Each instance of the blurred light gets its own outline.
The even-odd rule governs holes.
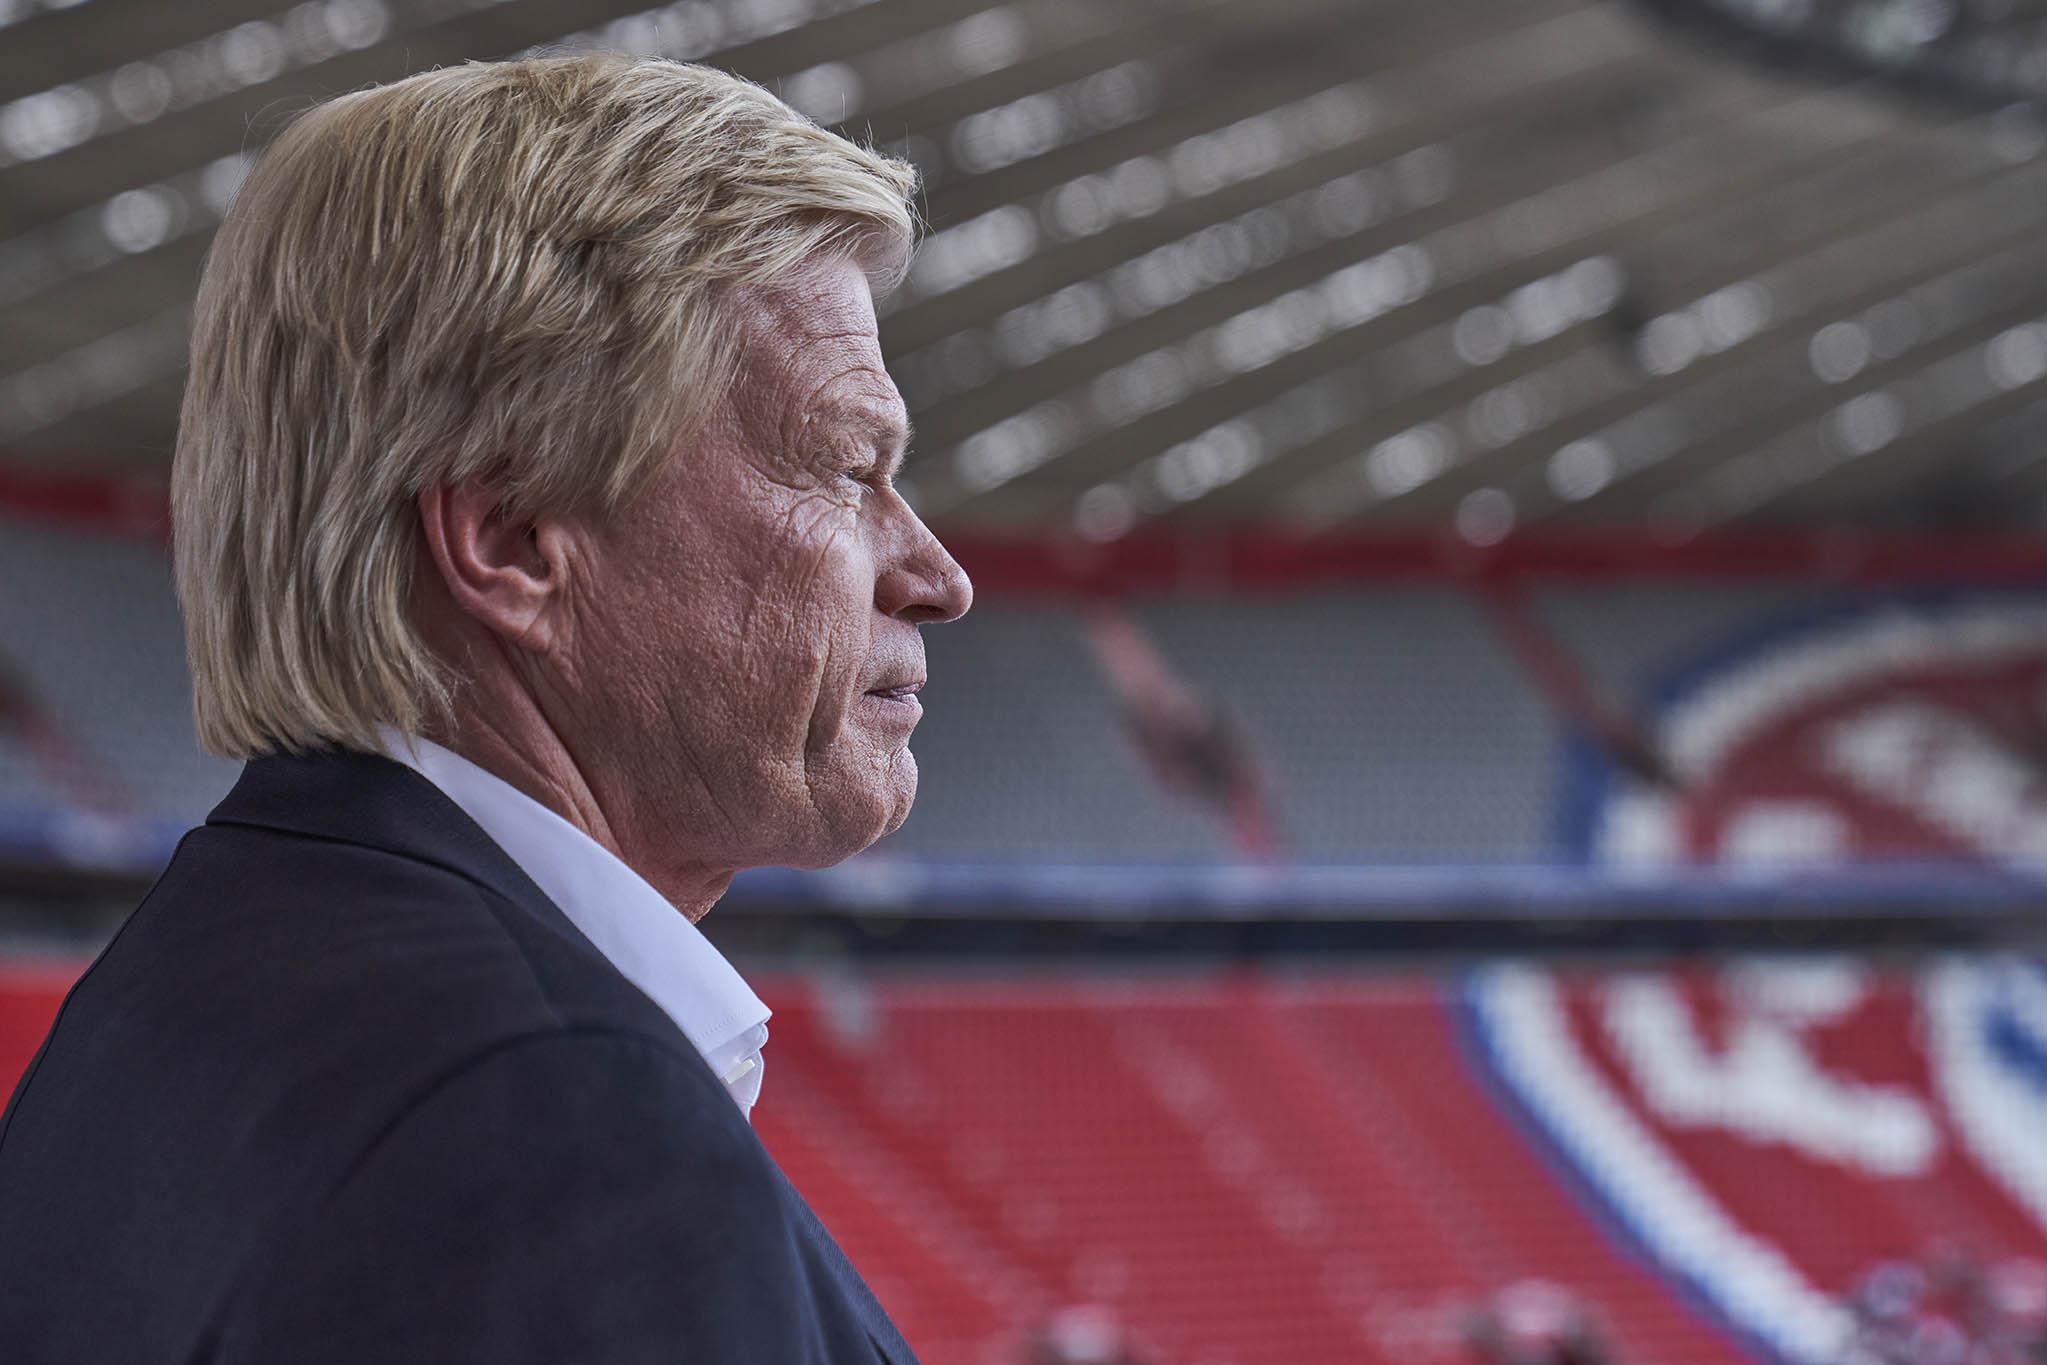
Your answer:
[[[0,29],[20,22],[38,13],[59,11],[79,7],[90,0],[0,0]]]
[[[1359,81],[1329,88],[1274,112],[1291,124],[1291,130],[1305,150],[1322,151],[1350,144],[1373,126],[1374,110],[1368,88]]]
[[[17,160],[33,160],[56,154],[89,139],[100,124],[100,106],[92,94],[80,85],[68,83],[0,105],[0,147]]]
[[[1178,401],[1191,391],[1191,380],[1182,358],[1174,351],[1154,351],[1104,373],[1090,389],[1091,404],[1096,412],[1109,424],[1120,424]]]
[[[152,187],[126,191],[107,202],[102,212],[102,228],[109,242],[124,253],[140,253],[158,246],[170,235],[182,205],[164,188]]]
[[[256,20],[95,77],[0,106],[0,161],[50,153],[128,122],[148,121],[292,66],[305,66],[378,41],[394,28],[394,10],[383,0],[306,0],[268,19]],[[116,258],[102,243],[133,249],[158,233],[160,217],[145,200],[127,200],[106,222],[96,210],[88,227],[69,220],[0,245],[0,293],[17,298]],[[671,55],[701,55],[673,50],[680,44],[704,45],[773,33],[836,6],[804,0],[757,0],[724,9],[703,0],[678,0],[563,40],[588,45],[609,38],[634,46],[660,45]],[[141,190],[148,195],[167,190],[175,210],[162,228],[168,235],[212,225],[248,168],[244,157],[231,157]],[[987,10],[935,35],[984,62],[996,60],[1017,28],[1013,15]],[[1163,171],[1139,157],[1110,173],[1123,202],[1144,211],[1165,194]],[[1362,102],[1354,87],[1345,85],[1282,107],[1289,119],[1304,119],[1312,110],[1325,128],[1352,126],[1338,106]],[[420,0],[403,11],[406,28],[424,27],[505,0]],[[1111,82],[1090,78],[1072,85],[1090,117],[1118,117],[1122,98]],[[1037,234],[1026,212],[996,220],[1012,234],[990,254],[997,260],[1028,256]],[[927,247],[918,258],[942,266],[944,253]],[[954,354],[949,372],[973,371]]]
[[[1644,368],[1654,375],[1671,375],[1683,369],[1699,357],[1704,349],[1704,338],[1698,322],[1686,310],[1661,315],[1652,320],[1643,331],[1637,346],[1638,356]]]
[[[1175,146],[1166,158],[1176,189],[1183,197],[1194,198],[1271,171],[1293,159],[1281,111],[1276,110],[1246,118],[1214,132],[1194,137]]]
[[[1913,414],[1920,425],[1955,415],[1996,395],[2008,381],[2020,387],[2036,363],[2032,342],[2022,334],[1955,352],[1926,364],[1908,380],[1911,409],[1898,394],[1872,394],[1869,404],[1844,404],[1805,430],[1811,439],[1719,462],[1670,496],[1724,521],[1899,437]],[[1816,347],[1815,366],[1862,357],[1857,373],[1873,359],[1891,360],[1980,319],[1982,309],[2031,288],[2037,267],[2029,238],[2042,217],[2035,188],[2016,177],[2000,182],[2012,189],[2012,205],[1973,203],[1965,217],[1937,204],[1906,224],[1968,262],[1866,309],[1859,320]],[[1893,225],[1845,239],[1774,269],[1796,313],[1822,305],[1824,292],[1808,281],[1827,280],[1839,296],[1859,292],[1866,282],[1865,261],[1870,237],[1900,230]],[[1617,439],[1623,427],[1645,424],[1653,408],[1607,428],[1619,469],[1636,468],[1698,444],[1705,436],[1728,427],[1739,408],[1731,403],[1701,408],[1708,391],[1702,387],[1682,422],[1681,435]],[[1980,239],[2020,241],[1987,257],[1975,250]],[[2047,347],[2047,329],[2037,339]]]
[[[190,306],[184,304],[89,343],[46,363],[0,379],[0,439],[20,435],[55,423],[77,411],[102,403],[151,381],[176,373],[184,363],[190,320]]]
[[[1739,344],[1757,334],[1769,321],[1769,292],[1758,282],[1750,280],[1727,286],[1707,296],[1693,306],[1700,321],[1706,349],[1717,352]]]
[[[910,282],[922,294],[940,293],[1022,261],[1036,249],[1038,238],[1037,226],[1028,211],[1011,203],[931,236],[921,245],[912,267]]]
[[[1871,356],[1870,338],[1864,328],[1853,322],[1841,321],[1824,326],[1815,333],[1809,345],[1809,360],[1814,373],[1826,383],[1840,383],[1852,378],[1866,366]]]
[[[1324,286],[1342,305],[1342,316],[1367,318],[1416,301],[1426,294],[1434,280],[1434,266],[1428,250],[1415,244],[1403,244],[1326,277]]]
[[[1384,177],[1374,169],[1329,181],[1313,195],[1312,210],[1316,225],[1324,235],[1332,237],[1348,236],[1360,231],[1376,220],[1384,191],[1378,182]]]
[[[1173,503],[1190,503],[1237,479],[1260,462],[1265,452],[1261,435],[1247,423],[1240,420],[1224,423],[1167,450],[1154,461],[1151,476],[1161,493]]]
[[[561,47],[581,50],[599,48],[688,61],[709,54],[728,40],[727,15],[710,0],[681,0],[671,4],[624,16],[598,28],[565,35],[542,47]],[[749,17],[733,7],[734,22],[747,23]],[[536,55],[539,49],[529,49],[521,55]]]
[[[1874,452],[1894,440],[1902,429],[1905,415],[1903,403],[1894,395],[1882,389],[1854,397],[1829,415],[1825,425],[1835,445],[1848,456],[1863,456]]]
[[[224,215],[234,198],[253,163],[253,157],[245,153],[237,153],[218,159],[204,168],[199,177],[199,186],[202,199],[216,216]]]
[[[1294,291],[1197,334],[1195,341],[1210,344],[1219,363],[1232,372],[1245,373],[1324,340],[1334,332],[1356,326],[1419,299],[1426,293],[1434,272],[1427,252],[1408,243],[1326,276],[1319,284]]]
[[[1992,381],[2000,390],[2010,390],[2034,383],[2047,375],[2047,331],[2039,322],[2008,329],[1991,340],[1985,348],[1986,367]]]
[[[1423,297],[1439,282],[1433,252],[1444,236],[1435,232],[1428,244],[1406,244],[1335,272],[1318,283],[1238,314],[1188,338],[1112,368],[1086,388],[1082,408],[1106,426],[1115,426],[1180,400],[1195,387],[1253,370]],[[1204,287],[1205,268],[1240,268],[1231,255],[1249,250],[1249,215],[1148,253],[1112,272],[1112,300],[1126,315],[1175,301]],[[1578,380],[1572,355],[1553,375],[1534,375],[1494,392],[1467,412],[1476,445],[1514,440],[1557,418],[1560,399]],[[1559,314],[1578,322],[1614,306],[1621,290],[1621,267],[1610,258],[1595,255],[1539,280],[1540,289],[1522,297],[1526,308],[1538,292],[1545,314],[1534,332],[1555,324]],[[1747,280],[1698,305],[1718,318],[1722,336],[1738,336],[1743,325],[1765,316],[1768,296],[1757,281]],[[1399,345],[1394,354],[1428,344],[1397,365],[1422,390],[1441,379],[1425,361],[1426,346],[1449,345],[1450,326]],[[1293,414],[1271,402],[1267,459],[1292,445]],[[1396,490],[1405,487],[1396,456],[1382,456],[1379,480]],[[933,347],[910,355],[911,369],[926,370]],[[1359,455],[1359,470],[1371,486],[1371,452]],[[1499,308],[1495,325],[1511,325],[1511,314]],[[1608,395],[1603,388],[1579,403]]]
[[[1038,92],[963,118],[954,128],[950,144],[955,162],[972,173],[984,173],[1035,157],[1075,140],[1129,124],[1151,112],[1157,101],[1157,79],[1148,64],[1133,60],[1044,92]]]
[[[1562,286],[1570,295],[1570,308],[1576,317],[1586,319],[1604,314],[1617,304],[1625,285],[1625,275],[1619,264],[1609,256],[1595,256],[1581,261],[1564,271],[1560,278]]]
[[[1111,420],[1127,420],[1146,393],[1176,392],[1182,376],[1239,374],[1258,369],[1423,297],[1433,280],[1433,265],[1425,249],[1406,243],[1332,273],[1320,281],[1251,308],[1109,372],[1089,388],[1093,407]],[[1091,340],[1121,315],[1139,315],[1258,265],[1256,236],[1247,217],[1205,229],[1193,239],[1154,251],[1109,273],[1113,291],[1105,297],[1099,284],[1087,280],[1001,316],[994,330],[1002,357],[1012,365],[1034,364],[1061,349]],[[906,367],[919,375],[919,400],[930,401],[944,392],[922,387],[936,348],[929,346],[905,358]]]
[[[721,6],[728,24],[727,41],[748,40],[793,30],[812,17],[812,7],[808,0],[728,0]]]
[[[1256,140],[1260,127],[1276,126],[1284,133],[1271,164],[1247,159],[1233,163],[1244,173],[1262,173],[1350,142],[1371,125],[1371,98],[1365,85],[1354,82],[1332,87],[1209,134],[1198,134],[1156,155],[1136,156],[1106,170],[1088,173],[1044,192],[1035,199],[1035,218],[1053,236],[1070,240],[1091,236],[1120,222],[1151,216],[1166,206],[1175,195],[1171,158],[1195,156],[1183,149],[1212,138],[1221,140],[1199,155],[1227,156],[1231,138]],[[1313,211],[1324,237],[1349,235],[1377,220],[1375,184],[1382,173],[1374,169],[1335,178],[1314,192]],[[983,269],[935,269],[927,275],[914,271],[904,295],[926,297],[956,288],[1027,257],[1040,246],[1035,237],[1020,256],[991,262]],[[952,228],[928,240],[918,257],[920,261],[951,232]],[[1031,211],[1017,204],[992,212]],[[1236,182],[1216,177],[1212,189]],[[1447,158],[1436,174],[1447,180]],[[1309,202],[1300,194],[1285,202]]]
[[[1953,0],[1892,0],[1888,3],[1864,4],[1848,10],[1845,17],[1844,34],[1874,59],[1883,62],[1901,61],[1947,34],[1957,17]]]
[[[1280,357],[1305,347],[1327,332],[1328,314],[1326,306],[1314,291],[1298,290],[1231,318],[1215,329],[1214,350],[1219,363],[1230,372],[1243,373],[1266,366]]]
[[[1546,471],[1548,487],[1562,501],[1578,501],[1595,495],[1608,486],[1617,474],[1616,463],[1609,447],[1597,438],[1585,438],[1570,443],[1557,450],[1549,460]]]
[[[994,323],[995,346],[1005,362],[1013,368],[1026,367],[1055,352],[1083,343],[1099,335],[1109,325],[1111,311],[1105,290],[1088,281],[1066,287],[1047,298],[1002,314]]]
[[[0,430],[18,432],[53,423],[69,413],[75,400],[75,386],[61,365],[50,364],[35,367],[0,383]]]
[[[1088,235],[1103,230],[1112,220],[1106,194],[1095,177],[1085,177],[1058,188],[1052,195],[1052,215],[1063,236],[1074,237]]]
[[[1867,455],[1892,443],[1905,431],[1911,413],[1902,397],[1879,389],[1852,399],[1825,415],[1817,425],[1818,442],[1800,447],[1724,461],[1704,474],[1684,495],[1712,503],[1717,521],[1745,512],[1800,484],[1826,474],[1844,460]],[[2047,379],[2047,318],[2001,332],[1980,348],[1968,347],[1926,364],[1910,380],[1920,426],[1956,415],[2003,393]],[[1916,325],[1916,315],[1902,299],[1875,306],[1865,316],[1873,320],[1889,315]],[[1944,279],[1953,280],[1981,267],[1981,263],[1957,270]],[[1950,330],[1968,320],[1959,315],[1945,320]],[[1912,291],[1922,296],[1936,281]]]
[[[341,47],[350,50],[361,50],[383,38],[391,23],[391,15],[383,0],[325,0],[321,13],[329,33]]]
[[[1164,164],[1155,156],[1144,156],[1130,159],[1106,171],[1081,176],[1056,188],[1040,198],[1040,213],[1057,235],[1070,240],[1092,235],[1122,221],[1148,216],[1163,207],[1171,197],[1171,184]]]
[[[1101,176],[1106,182],[1105,202],[1124,218],[1144,217],[1156,212],[1169,201],[1170,183],[1165,167],[1156,157],[1142,156],[1125,161]]]
[[[0,162],[33,160],[53,155],[126,125],[152,121],[172,109],[183,108],[274,79],[288,69],[318,64],[343,51],[366,47],[380,40],[392,26],[392,16],[384,0],[309,0],[270,19],[254,19],[164,52],[0,105]]]
[[[1393,498],[1410,492],[1444,472],[1456,452],[1450,436],[1439,424],[1429,423],[1405,431],[1378,443],[1362,457],[1362,473],[1367,484],[1378,497]]]
[[[239,154],[221,159],[198,172],[190,172],[130,190],[101,205],[71,215],[0,244],[0,306],[21,301],[67,277],[97,269],[133,252],[149,250],[176,236],[206,230],[218,220],[247,167],[249,158]]]
[[[161,66],[149,61],[137,61],[116,70],[110,82],[109,95],[117,110],[131,123],[144,123],[157,118],[169,108],[173,92],[171,79]]]
[[[1561,287],[1561,281],[1546,277],[1518,287],[1506,299],[1506,309],[1513,318],[1517,338],[1524,346],[1549,339],[1576,321],[1576,314],[1566,290]]]
[[[1791,31],[1801,28],[1810,21],[1814,10],[1813,0],[1734,0],[1730,7],[1744,12],[1766,26],[1781,31]]]
[[[1163,510],[1204,497],[1299,444],[1329,433],[1355,413],[1354,406],[1345,402],[1345,386],[1325,375],[1304,383],[1140,464],[1120,487],[1134,515]]]
[[[1084,538],[1099,542],[1114,540],[1126,534],[1134,525],[1136,518],[1135,504],[1129,492],[1118,483],[1104,483],[1091,488],[1078,499],[1075,506],[1073,520],[1076,532]]]
[[[250,86],[273,79],[286,68],[286,47],[276,27],[260,19],[241,24],[221,37],[218,49],[220,65],[237,86]]]
[[[997,7],[974,14],[952,26],[945,36],[952,62],[963,74],[980,75],[1014,64],[1022,56],[1028,45],[1028,32],[1024,21],[1012,7]]]
[[[602,30],[604,46],[612,50],[639,55],[656,55],[664,48],[672,32],[662,21],[666,16],[649,11],[623,16],[606,24]]]
[[[1513,345],[1513,320],[1504,308],[1488,304],[1469,309],[1457,319],[1452,332],[1453,346],[1462,360],[1474,367],[1489,365],[1503,357]]]
[[[862,82],[853,68],[842,62],[829,62],[808,68],[787,78],[782,84],[782,96],[791,106],[820,124],[842,123],[861,109]]]
[[[1065,447],[1071,428],[1071,415],[1064,405],[1055,400],[1038,404],[964,440],[954,453],[954,471],[961,483],[974,492],[986,491],[1040,467]]]
[[[1516,520],[1516,509],[1512,497],[1500,488],[1485,487],[1472,491],[1460,500],[1454,516],[1454,524],[1459,534],[1472,545],[1487,546],[1497,544],[1511,532]]]
[[[1483,448],[1495,448],[1511,442],[1527,432],[1536,420],[1536,407],[1524,385],[1517,382],[1490,389],[1472,402],[1467,413],[1467,426],[1477,445]]]
[[[311,64],[327,60],[338,53],[342,47],[329,23],[326,6],[318,0],[308,0],[286,13],[279,22],[287,48],[297,64]]]

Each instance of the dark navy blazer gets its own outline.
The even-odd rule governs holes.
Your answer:
[[[728,1094],[671,1020],[612,967],[500,849],[426,778],[380,756],[325,754],[255,759],[71,993],[0,1123],[0,1360],[10,1365],[369,1365],[373,1363],[806,1365],[810,1362],[911,1364],[913,1355],[835,1243],[779,1171]]]

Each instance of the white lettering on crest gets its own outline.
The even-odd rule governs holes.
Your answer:
[[[1617,978],[1604,993],[1604,1025],[1642,1100],[1658,1117],[1676,1127],[1719,1127],[1757,1142],[1782,1142],[1816,1159],[1859,1168],[1875,1176],[1902,1177],[1924,1173],[1939,1151],[1939,1133],[1920,1099],[1902,1088],[1871,1084],[1826,1070],[1813,1056],[1803,1032],[1810,1026],[1854,1011],[1864,990],[1855,970],[1838,964],[1749,964],[1730,993],[1740,1002],[1722,1049],[1709,1046],[1691,1006],[1675,981],[1664,974],[1635,973]]]

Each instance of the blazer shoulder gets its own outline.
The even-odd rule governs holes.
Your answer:
[[[73,989],[0,1126],[0,1279],[23,1291],[0,1297],[0,1340],[30,1344],[24,1359],[135,1359],[134,1342],[191,1342],[234,1278],[419,1102],[479,1058],[531,1039],[605,1029],[661,1050],[664,1075],[695,1076],[666,1101],[717,1123],[718,1103],[738,1114],[673,1025],[583,941],[460,872],[375,846],[237,826],[206,826],[188,835],[155,887]],[[118,1320],[101,1311],[109,1293],[125,1304]]]
[[[538,890],[518,900],[450,863],[370,845],[257,827],[209,824],[189,835],[172,868],[99,965],[118,970],[123,954],[177,965],[184,976],[219,976],[222,990],[241,982],[344,1013],[368,1011],[397,1016],[466,1052],[483,1043],[482,1032],[508,1037],[559,1027],[636,1029],[660,1034],[673,1027]],[[250,998],[250,1009],[263,1013],[263,1001]]]
[[[314,1364],[391,1357],[528,1364],[571,1359],[634,1363],[672,1360],[680,1343],[702,1359],[822,1362],[873,1358],[828,1302],[829,1284],[814,1281],[772,1165],[734,1106],[703,1069],[665,1040],[612,1030],[576,1029],[505,1041],[464,1062],[407,1104],[249,1265],[220,1323],[218,1359],[227,1365],[289,1357]]]

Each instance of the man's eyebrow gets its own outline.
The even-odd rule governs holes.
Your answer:
[[[819,414],[824,421],[858,433],[870,439],[888,458],[888,471],[891,477],[900,469],[904,457],[914,437],[914,428],[907,414],[882,411],[864,406],[834,406]]]

